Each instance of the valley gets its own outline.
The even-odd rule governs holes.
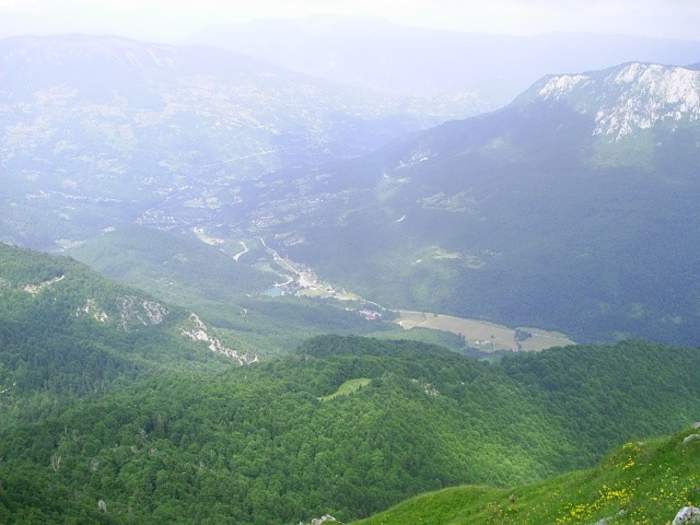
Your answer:
[[[94,31],[0,37],[0,519],[2,525],[323,525],[694,525],[700,522],[700,213],[700,41],[653,36],[606,35],[596,32],[609,12],[579,5],[520,6],[496,17],[500,4],[415,2],[415,14],[398,4],[389,19],[324,16],[303,18],[319,2],[197,5],[152,0],[153,10],[114,5],[113,23],[132,17],[134,31],[171,30],[208,20],[219,24],[176,40],[142,40]],[[521,36],[408,26],[414,15],[433,25],[441,18],[506,21],[523,16]],[[592,16],[594,33],[535,33],[537,15],[559,24],[572,13]],[[669,12],[647,19],[673,35],[681,20]],[[389,7],[338,0],[351,11]],[[257,10],[266,11],[262,19],[230,24]],[[0,24],[15,5],[0,0]],[[47,23],[65,24],[61,16],[45,15]],[[290,9],[297,18],[271,18]],[[632,27],[621,15],[613,27]]]
[[[451,348],[469,350],[486,355],[496,352],[537,351],[553,347],[574,345],[574,341],[563,334],[535,328],[512,328],[482,320],[470,319],[428,312],[418,312],[391,308],[366,299],[353,292],[321,279],[312,268],[294,261],[283,255],[262,237],[237,242],[208,236],[203,228],[194,228],[195,237],[206,246],[198,249],[184,241],[185,237],[168,233],[159,233],[149,229],[130,229],[122,233],[118,231],[104,233],[99,240],[90,240],[84,245],[68,252],[84,262],[99,267],[100,263],[91,255],[97,248],[105,250],[104,240],[116,248],[128,246],[118,257],[129,257],[127,265],[140,264],[149,257],[143,252],[147,247],[153,250],[158,244],[155,239],[180,243],[180,249],[164,259],[171,258],[169,264],[188,267],[196,252],[209,254],[199,262],[198,273],[215,274],[211,258],[217,251],[217,265],[233,276],[250,264],[264,279],[259,284],[229,295],[227,299],[217,291],[214,301],[227,309],[236,309],[236,317],[243,315],[249,330],[255,315],[251,300],[283,301],[291,308],[303,305],[298,301],[309,301],[332,316],[342,313],[363,321],[374,336],[382,337],[415,339],[425,337],[426,332],[434,332],[436,341],[448,333],[456,336]],[[163,288],[129,275],[110,272],[113,276],[123,278],[127,284],[144,287],[153,293],[163,293]],[[201,301],[183,298],[172,298],[183,307],[196,310],[201,307]],[[256,342],[257,351],[265,354],[270,342],[263,340]],[[200,290],[195,294],[202,296],[211,285],[199,282]],[[149,241],[147,245],[136,246],[141,235]],[[248,258],[238,262],[235,257],[243,252]],[[117,243],[116,239],[124,234],[130,238]],[[132,261],[133,256],[142,258],[141,262]],[[232,320],[228,319],[224,324],[230,326]],[[239,251],[244,242],[246,251]],[[173,289],[171,285],[166,287],[172,293]],[[154,267],[148,271],[155,273]]]
[[[136,142],[105,142],[97,180],[83,156],[55,144],[90,145],[93,135],[83,135],[80,122],[68,125],[65,139],[52,128],[46,133],[45,159],[10,134],[3,164],[18,192],[1,197],[12,212],[0,221],[0,237],[17,244],[73,253],[110,228],[138,225],[180,235],[194,234],[203,242],[223,249],[235,262],[269,282],[269,294],[346,302],[366,301],[370,308],[432,312],[467,319],[486,319],[498,325],[545,327],[578,342],[612,342],[632,337],[648,338],[672,344],[688,344],[695,340],[696,295],[687,275],[698,256],[691,239],[677,245],[663,239],[687,238],[697,186],[692,160],[696,154],[698,74],[695,69],[636,63],[581,74],[547,76],[498,111],[420,131],[424,125],[414,120],[413,133],[392,142],[388,134],[344,157],[322,154],[304,157],[310,139],[301,139],[299,157],[268,163],[252,155],[224,165],[218,161],[232,158],[228,144],[268,152],[259,143],[280,140],[279,129],[265,126],[265,138],[252,131],[250,142],[217,125],[205,133],[210,149],[196,153],[170,143],[158,144],[156,156],[141,156],[138,142],[149,143],[173,119],[199,119],[205,105],[207,119],[223,110],[215,89],[224,89],[232,97],[225,104],[248,107],[258,120],[278,118],[240,86],[255,81],[266,94],[294,98],[294,78],[310,82],[321,96],[326,88],[296,74],[275,70],[273,87],[244,72],[217,72],[215,86],[202,86],[194,49],[159,48],[155,51],[182,65],[176,72],[144,58],[143,69],[176,78],[190,89],[204,89],[207,97],[197,105],[189,92],[173,95],[183,111],[144,121],[138,105],[122,108],[124,126]],[[79,104],[77,94],[43,96],[46,84],[31,86],[56,123],[67,120],[64,105]],[[134,42],[105,40],[93,52],[116,61],[123,48],[144,54],[150,49]],[[47,184],[30,167],[70,163],[73,174]],[[58,49],[74,62],[85,40],[62,41]],[[304,107],[295,107],[301,120],[287,123],[296,129],[317,130]],[[142,89],[163,99],[162,88],[146,78]],[[377,118],[369,95],[356,103]],[[685,299],[674,303],[662,296],[676,289]],[[201,144],[198,134],[182,137],[188,145]],[[315,108],[314,121],[326,118],[325,109]],[[659,263],[669,270],[661,274],[653,273]],[[58,73],[48,83],[66,80]],[[335,139],[313,136],[323,144]],[[383,112],[395,110],[377,101]],[[91,86],[77,82],[78,92]],[[28,42],[11,43],[21,49]],[[498,347],[512,348],[510,340]]]

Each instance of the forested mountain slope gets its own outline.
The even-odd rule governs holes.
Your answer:
[[[214,352],[201,340],[192,337],[196,327],[188,312],[170,305],[137,290],[113,283],[71,259],[46,255],[0,244],[0,418],[5,424],[17,420],[33,420],[62,409],[77,398],[99,395],[109,390],[113,385],[171,370],[214,370],[240,364],[234,357],[222,353],[223,345]],[[210,337],[215,338],[215,333],[205,326],[200,336],[209,330]],[[240,359],[249,358],[241,352]]]
[[[700,191],[700,73],[693,69],[632,62],[603,71],[545,77],[503,110],[462,121],[450,122],[359,160],[319,169],[315,174],[325,176],[311,190],[327,196],[327,206],[283,224],[260,229],[268,237],[280,234],[280,251],[315,268],[320,275],[382,304],[486,319],[516,326],[533,326],[561,330],[579,341],[639,337],[686,344],[697,344],[700,297],[693,269],[700,264],[698,215],[694,212]],[[297,193],[288,189],[267,195],[268,202],[291,202],[310,192],[304,186]],[[313,180],[314,173],[303,173],[300,180]]]
[[[700,410],[700,387],[693,372],[700,364],[698,351],[631,343],[610,347],[573,347],[506,359],[499,365],[487,365],[429,345],[357,338],[325,337],[312,340],[291,357],[244,368],[230,368],[216,375],[174,372],[139,381],[97,399],[84,401],[46,420],[2,431],[0,450],[3,466],[0,516],[10,523],[56,523],[78,516],[117,523],[297,523],[328,512],[343,520],[367,516],[416,493],[462,483],[511,484],[538,480],[572,468],[590,466],[610,448],[628,439],[684,428]],[[99,499],[106,503],[107,513],[98,513]]]
[[[566,72],[596,69],[627,61],[643,61],[680,65],[696,62],[700,54],[698,42],[626,35],[563,33],[531,35],[510,35],[469,33],[408,26],[380,18],[316,16],[296,19],[261,20],[212,27],[194,36],[192,40],[230,49],[267,60],[283,67],[320,77],[391,93],[434,98],[435,105],[442,103],[458,112],[453,118],[464,117],[505,105],[542,75],[559,71]]]
[[[125,226],[100,235],[68,251],[71,255],[110,278],[147,291],[171,303],[195,311],[219,327],[232,331],[236,339],[253,351],[267,355],[289,352],[308,337],[329,333],[360,334],[383,332],[403,332],[400,328],[381,319],[369,321],[357,312],[369,306],[353,301],[336,301],[329,299],[282,296],[282,288],[273,285],[290,279],[266,252],[258,239],[246,239],[243,245],[237,241],[215,239],[215,244],[206,244],[189,232],[185,235],[137,226]]]

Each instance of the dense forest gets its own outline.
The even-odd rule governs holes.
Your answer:
[[[109,281],[75,261],[2,246],[0,258],[0,523],[176,523],[295,524],[329,512],[344,521],[371,515],[415,494],[467,482],[501,487],[540,480],[574,468],[589,467],[611,448],[629,439],[681,429],[700,413],[700,385],[694,373],[700,365],[700,354],[695,350],[632,342],[608,346],[580,346],[554,349],[537,354],[514,354],[493,362],[482,362],[438,346],[412,341],[333,335],[315,337],[279,357],[242,367],[183,336],[189,312],[138,291]]]
[[[497,486],[533,481],[573,468],[590,466],[612,447],[628,439],[683,428],[700,410],[700,386],[691,371],[700,365],[698,352],[639,343],[551,350],[534,356],[514,356],[498,364],[484,364],[436,347],[413,342],[386,342],[364,338],[328,336],[312,340],[290,356],[253,367],[212,371],[179,370],[140,379],[100,396],[86,399],[46,419],[3,429],[0,452],[3,465],[2,520],[11,523],[46,523],[112,520],[117,523],[295,523],[328,512],[343,520],[367,516],[414,494],[461,483],[486,483]],[[344,388],[348,381],[364,379],[358,387]],[[99,500],[106,502],[107,513],[98,514]]]

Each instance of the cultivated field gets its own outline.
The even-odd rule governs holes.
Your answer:
[[[400,310],[396,322],[404,329],[419,327],[445,331],[463,336],[468,346],[487,352],[503,350],[512,351],[539,351],[552,347],[576,344],[564,334],[533,328],[525,327],[517,329],[484,321],[431,313]]]

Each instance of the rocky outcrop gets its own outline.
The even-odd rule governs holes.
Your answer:
[[[163,324],[169,313],[168,307],[159,302],[142,298],[132,295],[124,295],[108,301],[109,304],[101,303],[95,298],[88,298],[83,305],[76,309],[75,316],[90,318],[97,322],[104,324],[114,320],[125,332],[134,327],[148,327]]]
[[[196,313],[191,313],[189,319],[190,326],[181,331],[182,335],[194,341],[200,341],[208,344],[209,349],[213,352],[221,354],[236,362],[241,366],[253,364],[259,360],[257,355],[239,352],[224,345],[222,341],[216,337],[210,334],[206,325]]]
[[[43,290],[61,281],[65,278],[64,274],[59,276],[40,283],[34,284],[28,284],[24,286],[23,290],[31,295],[37,295]]]
[[[322,525],[326,523],[335,523],[341,525],[334,517],[329,514],[325,514],[320,518],[312,519],[309,525]],[[302,522],[301,521],[298,525],[308,525]]]
[[[102,309],[98,306],[96,301],[92,297],[86,301],[86,303],[76,311],[76,317],[87,316],[91,318],[100,323],[106,323],[109,319],[109,315]]]
[[[568,103],[579,113],[593,116],[596,125],[594,135],[607,137],[618,140],[642,130],[648,130],[661,123],[669,124],[675,128],[683,121],[696,122],[700,119],[700,71],[688,68],[639,63],[630,63],[603,72],[574,75],[561,75],[549,77],[539,84],[536,94],[539,99]]]
[[[683,442],[684,445],[687,445],[693,442],[700,441],[700,434],[691,434],[684,439]]]
[[[150,325],[155,325],[159,324],[163,322],[168,313],[168,309],[163,305],[155,301],[147,301],[142,302],[142,308]]]
[[[336,519],[332,516],[328,514],[327,514],[318,519],[314,519],[311,521],[311,525],[322,525],[325,523],[338,523]]]
[[[142,300],[135,296],[128,295],[117,298],[117,304],[120,320],[120,324],[124,330],[128,329],[131,324],[139,324],[143,326],[151,326],[161,324],[168,314],[168,310],[166,306],[155,301],[147,300]]]
[[[691,525],[700,524],[700,508],[687,506],[689,507],[683,507],[677,514],[672,523],[672,525]]]

